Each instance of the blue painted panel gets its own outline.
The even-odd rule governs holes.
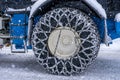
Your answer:
[[[108,28],[108,34],[112,39],[120,38],[120,35],[117,33],[118,32],[120,31],[120,23],[118,23],[116,24],[116,22],[114,21],[114,19],[107,19],[107,28]],[[99,30],[100,38],[101,38],[101,42],[103,42],[104,41],[104,20],[100,19],[101,18],[93,17],[94,22],[97,24],[98,30]],[[115,25],[117,26],[115,27]],[[116,30],[116,28],[118,29]],[[118,31],[116,32],[116,31]]]
[[[116,32],[119,36],[120,34],[120,22],[115,22],[116,28]]]
[[[120,35],[117,34],[115,26],[115,22],[114,19],[108,19],[107,21],[108,29],[108,33],[112,39],[120,38]]]
[[[13,14],[12,19],[10,25],[11,32],[11,36],[27,36],[27,25],[28,21],[27,23],[28,20],[28,16],[25,14]],[[16,46],[16,48],[23,48],[24,47],[23,40],[24,39],[13,39],[13,44],[17,45]]]

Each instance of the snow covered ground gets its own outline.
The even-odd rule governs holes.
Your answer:
[[[31,53],[21,54],[23,53],[17,54],[11,54],[8,49],[4,48],[3,50],[0,50],[0,80],[120,80],[120,37],[119,39],[113,40],[113,44],[108,47],[107,47],[103,44],[101,44],[101,48],[98,56],[95,62],[90,66],[88,68],[84,73],[70,76],[59,76],[50,74],[47,72],[37,63],[33,53],[32,54],[30,50],[29,52]]]

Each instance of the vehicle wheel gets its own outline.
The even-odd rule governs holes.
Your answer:
[[[95,24],[91,18],[89,17],[84,13],[76,9],[70,8],[58,8],[49,12],[42,16],[36,26],[33,31],[32,40],[33,50],[38,61],[44,68],[53,73],[56,74],[71,75],[69,74],[81,72],[90,64],[91,64],[96,57],[99,50],[99,48],[100,44],[98,31]]]

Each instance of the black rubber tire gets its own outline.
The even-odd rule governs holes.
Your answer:
[[[84,13],[79,10],[71,8],[58,8],[51,11],[50,11],[41,17],[39,21],[36,25],[36,26],[33,31],[32,40],[33,52],[34,50],[35,56],[36,56],[39,63],[46,69],[52,73],[57,74],[69,75],[73,73],[76,73],[81,72],[90,64],[91,64],[96,57],[98,53],[100,44],[99,35],[98,31],[95,24],[91,18]],[[48,47],[48,43],[47,43],[50,33],[58,27],[66,27],[64,26],[69,26],[73,29],[79,34],[81,41],[80,49],[79,52],[72,57],[68,59],[64,60],[58,58],[50,53],[50,51]],[[63,25],[59,25],[60,22]]]

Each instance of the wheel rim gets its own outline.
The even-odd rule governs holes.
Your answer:
[[[80,46],[79,48],[80,42],[80,38],[77,32],[74,32],[76,31],[68,27],[60,27],[56,29],[50,34],[48,41],[48,46],[51,52],[51,54],[52,54],[61,59],[66,59],[71,58],[69,57],[76,55],[74,54],[78,53]]]

